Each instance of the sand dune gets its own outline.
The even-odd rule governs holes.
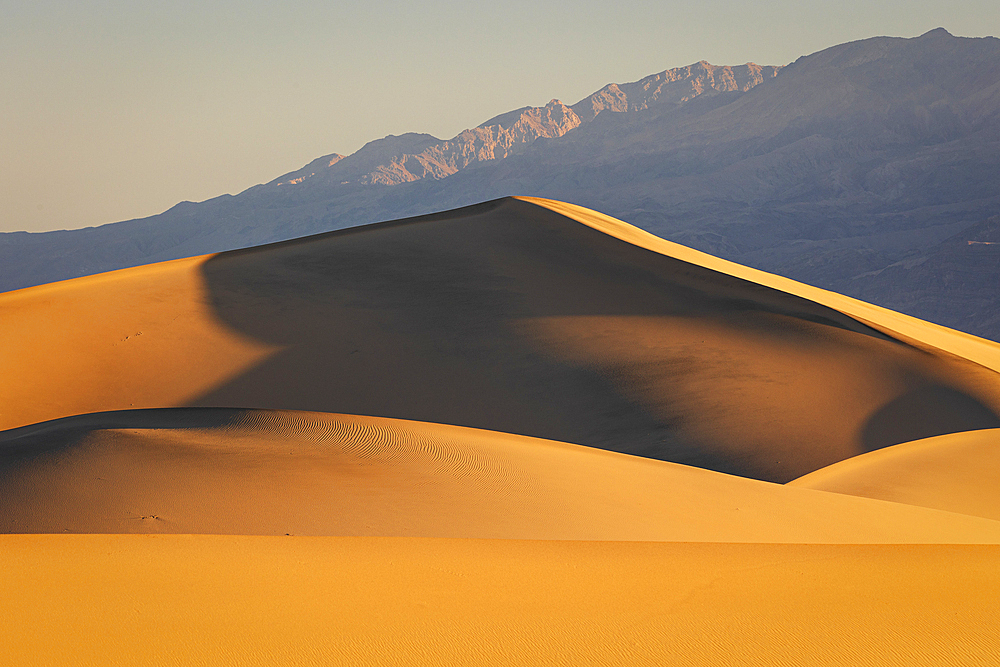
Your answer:
[[[669,241],[599,212],[569,203],[532,197],[517,197],[567,216],[595,229],[640,247],[755,283],[805,298],[843,313],[876,329],[930,351],[944,351],[1000,372],[1000,346],[995,342],[955,330],[833,292],[728,261]]]
[[[0,536],[0,633],[6,664],[163,664],[658,665],[995,665],[1000,646],[995,623],[1000,612],[998,546],[739,545],[722,544],[542,542],[376,538],[308,538],[212,536],[5,536]]]
[[[1000,543],[1000,522],[752,480],[695,468],[562,443],[457,427],[378,418],[296,412],[175,409],[85,415],[8,432],[0,441],[1,533],[161,533],[453,537],[525,539],[632,540],[789,543]]]
[[[1000,430],[1000,346],[671,244],[601,214],[558,202],[509,198],[469,208],[228,253],[160,264],[0,294],[0,534],[0,644],[7,664],[962,664],[995,664],[998,653],[1000,497],[994,446]]]
[[[179,405],[195,399],[219,383],[238,375],[275,351],[275,347],[239,334],[215,318],[200,269],[206,257],[166,262],[0,294],[0,365],[0,430],[61,417],[113,408],[122,409]]]
[[[1000,520],[1000,428],[951,434],[897,445],[846,460],[792,481],[790,485],[920,506]]]
[[[0,379],[0,427],[9,428],[89,412],[152,407],[245,407],[374,415],[465,426],[587,445],[781,483],[872,449],[951,432],[1000,426],[1000,376],[995,371],[996,346],[894,315],[794,283],[741,269],[653,238],[617,221],[554,203],[507,199],[439,215],[342,231],[281,244],[97,276],[0,295],[0,341],[6,371]]]

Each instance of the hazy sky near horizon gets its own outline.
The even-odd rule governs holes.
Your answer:
[[[0,0],[0,86],[3,108],[0,138],[0,231],[78,228],[156,214],[183,200],[198,201],[268,181],[327,153],[352,153],[368,141],[392,134],[421,131],[446,139],[501,112],[558,98],[572,104],[608,83],[633,81],[649,74],[703,60],[718,64],[782,64],[835,44],[878,35],[913,37],[939,26],[961,36],[1000,35],[1000,4],[993,0],[806,3],[781,0],[764,5],[743,0],[578,2],[572,5],[542,0],[480,4],[453,1],[337,3],[303,0],[292,3],[224,0],[140,2],[121,0]]]

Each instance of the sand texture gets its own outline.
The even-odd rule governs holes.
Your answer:
[[[380,418],[296,412],[176,409],[85,415],[9,432],[0,446],[7,453],[0,490],[0,533],[207,533],[212,534],[380,536],[795,543],[1000,543],[1000,522],[753,480],[696,468],[563,443],[458,427]]]
[[[184,536],[0,535],[0,636],[9,665],[70,664],[513,665],[899,665],[995,665],[1000,644],[995,627],[1000,608],[998,561],[1000,546],[865,546],[446,540],[410,538],[316,538]]]
[[[587,209],[548,200],[509,198],[445,213],[345,230],[256,248],[153,265],[0,294],[0,644],[5,664],[725,664],[990,665],[998,662],[1000,523],[1000,345],[689,250]]]

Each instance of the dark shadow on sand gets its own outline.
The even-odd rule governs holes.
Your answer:
[[[970,430],[1000,428],[1000,417],[991,409],[970,395],[942,385],[928,385],[913,389],[880,408],[867,422],[862,432],[861,439],[866,452],[911,441]]]
[[[579,315],[610,315],[695,318],[769,341],[768,345],[832,345],[846,337],[858,355],[899,354],[915,389],[928,381],[909,366],[927,356],[832,309],[794,296],[636,247],[524,201],[505,199],[447,213],[341,231],[219,255],[203,265],[204,276],[217,317],[241,334],[286,349],[195,401],[193,405],[305,410],[390,417],[474,427],[576,443],[782,483],[845,457],[821,444],[794,460],[780,460],[765,442],[739,451],[694,438],[684,424],[701,416],[671,409],[669,396],[657,416],[634,399],[630,384],[643,381],[628,369],[605,372],[550,355],[518,325],[527,318]],[[696,352],[673,372],[706,372],[708,361]],[[980,428],[984,420],[959,414],[954,427]]]

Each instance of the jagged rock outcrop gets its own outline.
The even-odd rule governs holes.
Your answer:
[[[631,112],[643,110],[658,104],[680,104],[700,96],[735,91],[744,92],[777,75],[782,68],[774,66],[761,66],[751,62],[740,66],[714,66],[704,60],[686,67],[672,69],[646,77],[638,81],[624,84],[610,84],[570,107],[584,122],[588,122],[604,111],[619,112]]]
[[[365,185],[383,184],[393,185],[429,177],[437,179],[444,178],[473,163],[505,158],[520,147],[528,145],[537,139],[559,137],[581,124],[580,118],[567,106],[556,98],[543,107],[528,107],[513,114],[508,114],[472,129],[467,129],[452,139],[429,147],[420,153],[394,157],[390,162],[361,177],[358,182]]]
[[[750,63],[738,66],[717,66],[702,61],[688,66],[667,70],[630,83],[608,85],[572,106],[568,106],[555,98],[543,107],[525,107],[499,115],[448,140],[440,140],[426,134],[410,133],[372,141],[350,157],[334,154],[317,159],[301,169],[283,176],[268,185],[298,185],[314,178],[327,184],[394,185],[428,178],[443,179],[474,163],[503,159],[519,152],[539,138],[557,138],[593,119],[602,112],[626,113],[645,110],[658,105],[679,105],[698,97],[727,92],[743,92],[777,75],[781,68]]]
[[[295,172],[284,175],[276,184],[279,185],[295,185],[303,182],[307,179],[315,176],[317,172],[321,172],[332,167],[346,156],[334,153],[329,155],[323,156],[314,160]]]

